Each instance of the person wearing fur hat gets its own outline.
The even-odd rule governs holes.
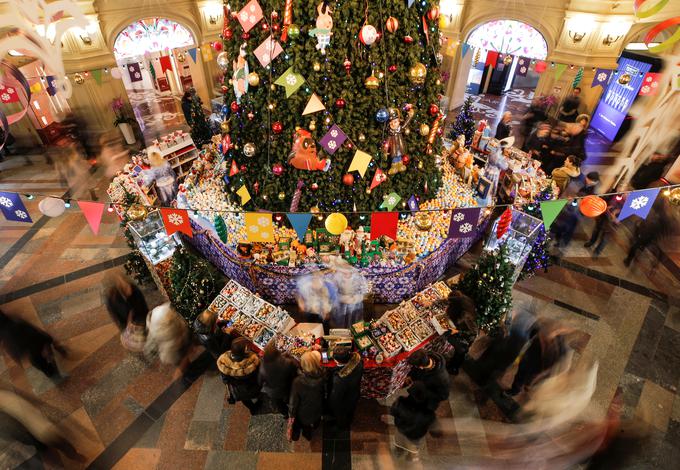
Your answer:
[[[229,402],[233,404],[240,400],[253,415],[261,403],[258,400],[260,393],[260,386],[258,382],[258,373],[260,361],[257,355],[248,349],[250,342],[243,337],[239,337],[232,342],[230,351],[224,353],[217,359],[217,366],[222,376],[223,382],[226,383],[230,393]]]
[[[351,347],[347,346],[338,346],[333,351],[333,358],[338,365],[334,371],[330,381],[330,391],[328,399],[329,408],[332,415],[335,419],[339,428],[349,428],[360,396],[360,386],[363,373],[363,362],[359,353],[352,351]]]

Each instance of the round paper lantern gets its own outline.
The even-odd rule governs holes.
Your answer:
[[[607,208],[607,204],[605,200],[598,196],[594,195],[589,195],[582,199],[580,206],[580,212],[585,216],[593,218],[598,216],[604,213]]]
[[[390,33],[394,33],[398,28],[399,24],[399,21],[394,17],[390,16],[386,21],[386,28]]]
[[[120,69],[117,67],[113,67],[110,71],[111,76],[115,79],[120,79],[122,78],[122,74]]]
[[[61,199],[50,197],[48,197],[40,201],[38,208],[45,216],[52,217],[56,217],[62,215],[65,211],[65,202]]]
[[[325,222],[325,226],[329,233],[336,235],[340,235],[344,231],[348,224],[346,217],[340,213],[332,213],[326,218]]]
[[[361,28],[359,35],[359,38],[362,43],[367,46],[371,46],[377,39],[378,35],[377,31],[375,27],[371,25],[366,25]]]

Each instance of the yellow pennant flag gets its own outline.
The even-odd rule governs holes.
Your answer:
[[[358,171],[363,179],[368,166],[372,158],[371,155],[367,153],[357,149],[354,156],[349,168],[348,172],[354,171]]]
[[[200,49],[201,49],[202,57],[204,61],[210,61],[213,59],[211,45],[210,43],[206,43],[202,45]]]
[[[241,188],[236,191],[237,195],[241,198],[241,203],[242,207],[244,205],[251,200],[251,197],[247,188],[244,184]]]
[[[249,212],[245,212],[245,224],[247,236],[247,240],[250,242],[274,242],[274,229],[272,221],[272,213]]]
[[[38,93],[42,90],[42,86],[40,82],[41,81],[36,81],[36,82],[31,85],[30,84],[30,89],[31,93]]]

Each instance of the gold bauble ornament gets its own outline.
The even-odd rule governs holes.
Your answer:
[[[422,161],[418,161],[417,166],[418,169],[423,169],[424,165]]]
[[[372,191],[370,188],[367,188],[366,190],[366,194],[370,195]]]
[[[248,84],[251,86],[258,86],[260,82],[260,78],[258,74],[255,72],[251,72],[248,76]]]
[[[376,89],[378,88],[380,84],[379,79],[372,74],[371,76],[367,77],[364,83],[365,83],[365,87],[370,90]]]
[[[229,122],[227,121],[222,121],[220,125],[222,133],[228,133],[230,130]]]
[[[513,58],[512,55],[507,54],[504,58],[503,61],[504,65],[509,65],[513,62]]]
[[[75,83],[80,85],[84,83],[85,80],[84,79],[83,75],[79,73],[75,73],[77,74],[74,74],[74,79]]]
[[[129,219],[132,220],[137,221],[145,219],[147,216],[147,211],[146,207],[140,204],[134,204],[129,207],[126,213]]]
[[[317,72],[320,71],[321,67],[320,63],[318,62],[314,62],[313,65],[313,70]]]
[[[366,136],[362,133],[360,133],[358,137],[359,142],[364,142],[366,140]]]
[[[320,211],[318,207],[319,206],[314,206],[310,208],[310,213],[319,213]]]
[[[285,192],[280,192],[278,195],[279,200],[283,201],[283,199],[284,201],[286,196]]]
[[[420,85],[424,84],[427,73],[427,69],[425,65],[421,63],[417,63],[409,69],[409,79],[413,84]]]
[[[410,128],[405,128],[403,132],[404,132],[405,135],[410,135]]]
[[[415,217],[415,224],[418,229],[422,231],[429,231],[432,227],[433,224],[431,215],[426,212],[418,212]]]
[[[441,85],[441,80],[439,79],[438,78],[435,82],[436,85],[439,86]]]
[[[309,125],[309,130],[312,131],[316,130],[316,121],[314,120],[312,120]]]
[[[185,54],[181,52],[178,52],[176,56],[176,60],[181,63],[184,62],[185,62],[186,58]]]
[[[671,190],[669,196],[668,195],[669,203],[672,205],[676,206],[680,206],[680,187],[678,187]]]
[[[423,136],[428,136],[430,132],[430,128],[428,124],[423,123],[420,127],[420,134]]]
[[[276,85],[272,84],[271,83],[270,88],[272,91],[276,90]]]

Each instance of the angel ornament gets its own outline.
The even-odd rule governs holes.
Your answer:
[[[309,35],[317,38],[316,50],[320,50],[321,54],[325,54],[325,48],[329,46],[332,34],[331,30],[333,25],[333,21],[331,15],[332,11],[326,1],[321,2],[317,8],[318,16],[316,22],[316,27],[309,31]]]
[[[233,72],[232,81],[237,103],[239,103],[243,94],[247,93],[248,89],[248,82],[247,78],[249,73],[248,63],[246,59],[246,45],[245,43],[241,45],[237,59],[233,61]]]
[[[408,106],[407,117],[402,122],[399,110],[395,108],[390,108],[389,113],[387,151],[391,159],[391,166],[388,172],[389,176],[400,172],[405,171],[406,167],[403,162],[403,158],[405,154],[405,150],[402,136],[402,132],[409,124],[415,112],[412,106]]]

